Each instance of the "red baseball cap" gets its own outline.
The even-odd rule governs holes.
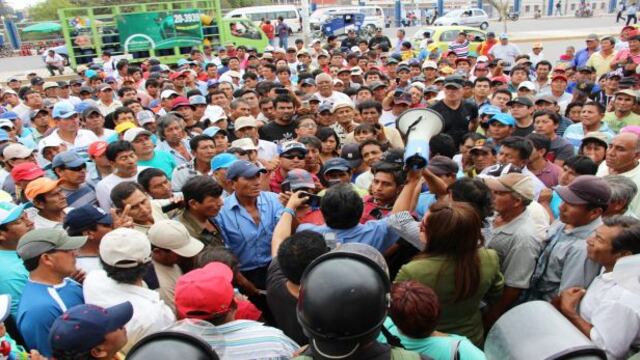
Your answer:
[[[88,150],[87,150],[89,155],[94,157],[98,157],[105,153],[108,146],[108,143],[104,141],[98,141],[92,143],[88,146]]]
[[[171,74],[170,74],[169,78],[170,80],[174,80],[179,77],[181,76],[185,76],[190,72],[188,71],[183,71],[179,72],[175,72]]]
[[[11,175],[14,181],[20,181],[25,180],[30,181],[38,178],[44,176],[44,172],[36,163],[30,162],[25,162],[27,163],[22,163],[15,166],[11,171]]]
[[[552,77],[552,82],[556,80],[562,80],[566,82],[568,81],[567,77],[565,75],[561,74],[557,74]]]
[[[183,106],[187,106],[193,108],[193,105],[190,104],[189,101],[186,97],[182,96],[177,96],[179,97],[174,98],[171,103],[171,108],[172,110],[176,110],[178,108]]]
[[[175,289],[175,305],[179,318],[209,319],[213,316],[222,314],[230,310],[234,297],[234,290],[232,285],[233,273],[231,269],[225,264],[218,262],[213,262],[202,268],[193,270],[182,276],[178,279]]]

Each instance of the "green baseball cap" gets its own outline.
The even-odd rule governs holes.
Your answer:
[[[87,236],[79,236],[71,237],[63,229],[35,229],[28,232],[20,238],[17,247],[17,252],[21,259],[25,260],[30,259],[52,250],[74,250],[83,246],[87,240]]]

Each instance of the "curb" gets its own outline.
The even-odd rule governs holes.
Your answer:
[[[518,38],[514,37],[510,39],[510,42],[521,43],[538,41],[542,41],[544,40],[548,41],[569,40],[578,39],[582,39],[586,38],[587,34],[582,34],[578,35],[552,35],[544,36],[544,35],[537,37],[531,36]],[[600,37],[618,35],[618,32],[598,32],[594,34],[596,34]]]

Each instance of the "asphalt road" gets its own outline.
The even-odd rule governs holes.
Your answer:
[[[592,18],[554,17],[536,19],[524,19],[514,22],[507,22],[507,32],[513,36],[535,33],[540,29],[547,33],[554,31],[561,34],[565,31],[569,34],[574,30],[586,31],[596,26],[601,27],[616,27],[615,18],[611,16],[604,16]],[[25,76],[28,72],[35,71],[41,76],[49,76],[43,64],[40,56],[31,56],[29,57],[20,57],[0,58],[0,82],[5,82],[7,77],[12,75]],[[572,45],[578,49],[584,46],[584,41],[580,39],[570,39],[546,41],[542,40],[544,47],[544,53],[547,59],[553,61],[559,58],[567,46]],[[498,33],[503,32],[503,24],[492,20],[488,30]],[[411,38],[422,27],[406,27],[407,38]],[[527,42],[518,44],[522,52],[529,52],[531,43]],[[396,28],[384,29],[385,34],[392,39],[395,37]],[[301,35],[296,33],[296,37]]]

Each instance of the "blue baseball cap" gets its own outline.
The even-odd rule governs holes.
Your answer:
[[[6,201],[2,201],[0,204],[0,225],[4,225],[12,222],[18,219],[22,214],[24,210],[24,205],[16,205],[10,202]]]
[[[189,96],[189,101],[190,105],[207,105],[207,103],[205,97],[201,95],[194,95],[190,97]]]
[[[307,154],[307,149],[304,144],[301,143],[296,141],[289,141],[282,143],[279,150],[279,155],[281,156],[289,152],[296,151],[300,152],[304,154]]]
[[[503,112],[496,106],[487,104],[482,106],[481,106],[478,111],[480,116],[485,115],[493,115]]]
[[[504,125],[508,126],[515,127],[515,120],[513,116],[507,113],[499,113],[494,115],[489,119],[488,123],[490,124],[497,121]]]
[[[12,111],[8,111],[1,114],[0,115],[0,119],[3,120],[15,120],[19,118],[18,114]]]
[[[113,221],[111,215],[100,208],[97,208],[89,204],[73,209],[65,216],[63,223],[63,228],[68,232],[79,232],[87,229],[95,224],[112,225]]]
[[[49,341],[53,350],[58,350],[76,352],[85,352],[104,342],[106,335],[123,327],[130,321],[133,315],[133,307],[129,300],[120,304],[107,308],[103,308],[96,305],[85,304],[74,306],[55,320],[50,328]]]
[[[90,78],[91,78],[98,75],[96,71],[92,69],[89,69],[84,72],[85,77]]]
[[[351,170],[352,169],[348,161],[342,158],[334,158],[327,160],[324,164],[323,175],[324,175],[331,171],[342,171],[346,172]]]
[[[212,127],[209,127],[203,131],[203,134],[213,138],[218,132],[224,132],[225,137],[227,135],[227,131],[226,130],[215,126],[210,126]]]
[[[212,158],[211,163],[211,171],[215,171],[222,168],[227,168],[231,166],[231,164],[238,160],[238,159],[235,155],[228,153],[222,153]]]
[[[75,108],[70,102],[66,101],[62,101],[57,103],[53,106],[52,116],[54,119],[58,118],[67,119],[78,113],[75,110]]]
[[[235,180],[239,177],[250,178],[255,176],[260,173],[266,173],[266,169],[260,168],[254,164],[248,161],[244,160],[238,160],[233,163],[227,170],[227,179],[231,180]]]
[[[190,62],[186,59],[182,58],[177,61],[177,66],[180,67],[181,67],[188,64]]]
[[[63,166],[66,168],[73,168],[81,166],[85,164],[85,160],[75,151],[65,151],[55,155],[52,161],[52,168],[57,168]]]

